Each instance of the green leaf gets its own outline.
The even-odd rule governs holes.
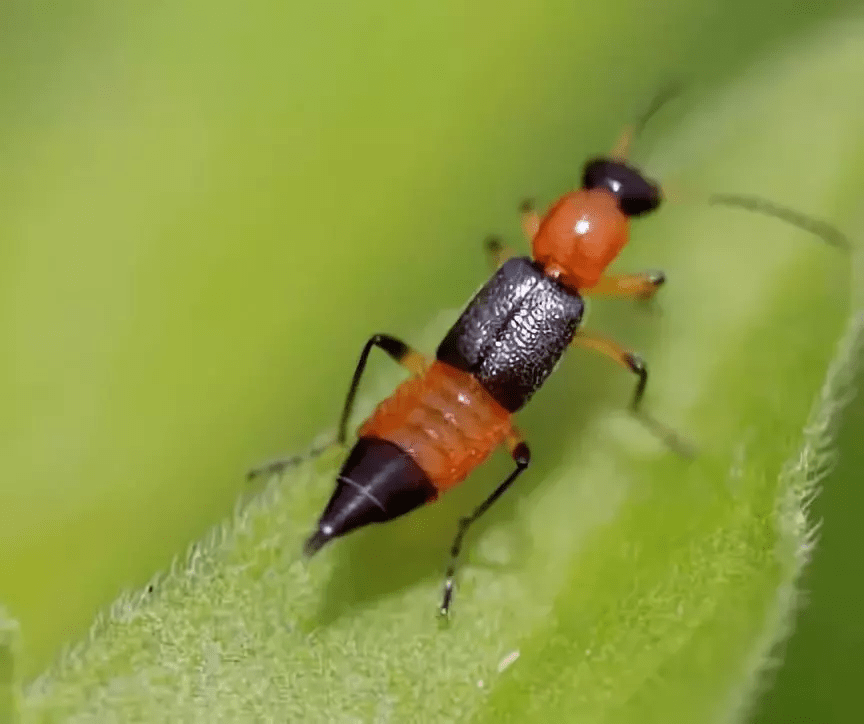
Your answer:
[[[18,623],[7,617],[6,611],[0,605],[0,723],[4,724],[15,720],[15,714],[18,709],[18,673],[16,669],[16,659],[18,639]]]
[[[695,3],[684,0],[657,0],[648,14],[639,0],[611,4],[548,0],[529,5],[485,0],[403,4],[396,12],[390,0],[345,4],[337,14],[320,5],[251,0],[243,9],[196,0],[173,3],[119,3],[107,0],[50,4],[9,1],[0,28],[0,329],[0,460],[0,598],[25,632],[18,669],[27,681],[55,659],[63,643],[83,638],[93,617],[125,588],[138,587],[233,509],[248,463],[277,449],[300,447],[331,422],[359,345],[377,328],[404,336],[439,310],[459,304],[487,273],[476,241],[491,231],[518,227],[514,207],[527,192],[548,199],[576,181],[582,159],[609,147],[612,137],[661,86],[679,77],[693,86],[652,123],[642,147],[723,79],[734,78],[775,44],[854,4],[854,0]],[[763,155],[775,163],[786,151],[777,146]],[[640,346],[643,338],[628,331],[624,339]],[[788,170],[790,190],[801,168]]]
[[[654,413],[697,440],[701,453],[693,462],[677,459],[619,409],[631,382],[596,360],[573,353],[520,419],[538,462],[472,534],[449,628],[440,630],[434,616],[448,543],[457,515],[478,501],[509,465],[502,456],[442,502],[389,525],[368,529],[336,543],[306,565],[298,550],[332,486],[337,460],[302,465],[279,479],[144,591],[122,597],[93,627],[90,636],[26,689],[25,720],[78,717],[82,720],[317,721],[536,721],[552,719],[601,722],[740,721],[798,602],[794,584],[814,540],[806,508],[830,464],[833,435],[864,340],[859,253],[845,254],[777,221],[697,204],[668,206],[657,218],[639,224],[618,268],[663,267],[670,279],[653,311],[622,303],[595,304],[587,326],[608,331],[642,351],[652,370],[647,403]],[[682,122],[646,163],[679,188],[758,193],[797,208],[851,225],[863,177],[859,49],[864,26],[830,28],[805,52],[800,44]],[[412,340],[428,351],[456,312],[449,312]],[[364,390],[365,412],[399,377],[389,371]]]

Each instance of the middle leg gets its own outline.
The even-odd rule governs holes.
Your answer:
[[[580,331],[573,340],[572,345],[597,351],[611,359],[625,369],[638,376],[638,380],[631,400],[630,407],[635,413],[639,410],[648,380],[648,371],[644,360],[639,356],[627,350],[611,340],[603,337],[584,333]]]
[[[690,443],[683,439],[673,430],[642,409],[641,405],[648,382],[648,370],[645,361],[638,355],[627,350],[609,339],[579,331],[571,345],[598,351],[638,377],[629,408],[641,423],[678,455],[685,458],[695,457],[695,451]]]

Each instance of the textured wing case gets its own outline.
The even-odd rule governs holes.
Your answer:
[[[438,348],[437,359],[472,374],[497,401],[511,413],[524,406],[549,375],[574,337],[582,317],[584,306],[582,298],[545,275],[530,259],[522,257],[508,260],[476,294]]]

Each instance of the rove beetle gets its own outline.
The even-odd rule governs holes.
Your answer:
[[[687,452],[673,432],[639,409],[649,376],[644,360],[614,342],[579,331],[584,309],[583,294],[649,299],[666,282],[663,272],[616,275],[603,274],[628,242],[630,220],[656,211],[662,200],[661,187],[625,161],[631,138],[664,101],[660,96],[638,124],[624,133],[611,154],[585,163],[581,187],[562,196],[542,217],[527,203],[523,205],[522,227],[532,246],[532,258],[511,256],[494,237],[486,245],[499,267],[489,281],[476,293],[438,347],[435,359],[429,359],[390,334],[372,335],[363,348],[350,385],[338,428],[338,444],[344,444],[356,392],[372,348],[378,346],[412,375],[361,424],[357,440],[338,474],[336,487],[304,549],[310,557],[331,540],[368,524],[389,521],[432,501],[461,482],[503,442],[515,462],[515,468],[471,514],[460,519],[451,549],[439,614],[449,615],[458,560],[466,530],[498,500],[530,463],[530,449],[511,419],[543,384],[569,346],[581,346],[602,353],[638,377],[629,409],[680,454]],[[845,236],[828,225],[766,201],[748,196],[714,195],[707,202],[739,207],[773,216],[818,235],[831,245],[846,246]],[[277,472],[304,458],[292,457],[270,462],[250,471],[249,476]],[[327,448],[311,451],[315,457]]]

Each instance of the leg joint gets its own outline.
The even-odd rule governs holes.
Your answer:
[[[378,346],[398,361],[404,358],[410,352],[409,348],[405,343],[398,339],[389,335],[383,334],[375,334],[370,339],[369,344]]]
[[[648,273],[647,276],[648,281],[656,288],[662,286],[667,281],[666,276],[664,272],[660,270],[656,270]]]
[[[528,445],[524,442],[520,442],[514,447],[512,454],[514,460],[519,468],[525,468],[529,465],[531,457]]]
[[[647,368],[644,359],[637,354],[629,353],[625,353],[624,359],[628,367],[635,373],[641,377],[647,376]]]

